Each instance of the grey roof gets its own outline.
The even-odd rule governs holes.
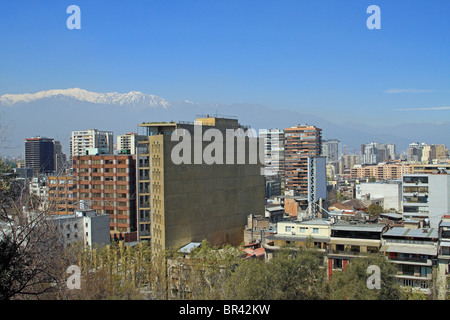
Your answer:
[[[284,208],[281,206],[276,206],[272,207],[266,207],[266,209],[264,210],[271,211],[278,211],[283,210],[284,212]]]
[[[188,244],[179,249],[179,251],[185,253],[189,253],[193,250],[201,245],[201,243],[197,242],[192,242]]]
[[[405,253],[416,254],[433,255],[437,255],[437,248],[432,246],[424,246],[410,245],[412,244],[407,245],[393,244],[391,245],[386,245],[381,247],[380,251],[388,252]]]
[[[362,222],[355,222],[353,223],[349,221],[345,221],[339,220],[333,225],[331,227],[332,230],[355,231],[380,232],[382,232],[386,226],[385,224],[372,223]]]
[[[295,241],[305,241],[308,239],[310,239],[316,242],[329,242],[331,238],[327,237],[323,237],[307,236],[296,235],[280,234],[274,234],[266,237],[266,239],[271,240],[276,240]]]
[[[401,214],[390,212],[392,213],[381,213],[380,216],[396,219],[402,219],[403,216]]]
[[[384,237],[388,236],[397,237],[405,237],[426,238],[437,238],[438,236],[438,230],[435,228],[422,228],[416,229],[401,227],[394,227],[383,234]]]
[[[444,227],[450,227],[450,221],[442,221],[439,225],[439,226]]]
[[[326,219],[323,219],[317,218],[315,219],[299,221],[301,220],[287,220],[281,221],[279,222],[292,223],[306,225],[331,225],[331,221]]]

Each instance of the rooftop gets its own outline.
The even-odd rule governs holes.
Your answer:
[[[336,223],[331,226],[332,231],[333,230],[350,231],[356,231],[377,232],[382,232],[386,226],[385,224],[375,223],[365,222],[353,221],[337,220]]]
[[[393,237],[399,237],[420,238],[437,238],[438,236],[438,230],[435,228],[424,228],[414,229],[402,227],[395,227],[384,233],[383,237],[384,236]]]

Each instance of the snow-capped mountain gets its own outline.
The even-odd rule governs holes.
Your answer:
[[[135,105],[153,107],[162,107],[166,108],[170,106],[170,103],[166,100],[157,96],[136,91],[132,91],[128,93],[119,93],[115,92],[109,93],[103,93],[91,92],[83,89],[75,88],[69,89],[60,89],[41,91],[36,93],[14,94],[5,94],[0,97],[0,103],[2,104],[11,106],[17,103],[28,103],[43,99],[54,98],[71,98],[83,102],[87,102],[97,104],[104,104],[119,105],[123,106],[128,105]]]
[[[216,114],[237,116],[241,124],[248,125],[255,129],[286,128],[299,123],[306,123],[315,125],[323,129],[323,138],[335,138],[341,140],[348,150],[359,150],[361,144],[373,141],[395,143],[399,150],[405,150],[412,141],[421,141],[429,143],[450,145],[450,121],[439,124],[426,123],[414,124],[400,124],[390,127],[372,127],[365,124],[353,123],[335,123],[324,115],[317,115],[302,111],[282,110],[258,104],[240,103],[241,104],[199,103],[189,100],[169,101],[157,96],[134,91],[127,93],[98,93],[76,88],[71,89],[43,91],[31,94],[5,94],[0,97],[0,128],[7,127],[7,143],[0,144],[0,154],[23,154],[23,139],[40,135],[54,138],[67,146],[70,140],[71,131],[93,128],[113,131],[116,135],[128,132],[139,132],[138,124],[143,122],[164,121],[194,121],[197,115]]]

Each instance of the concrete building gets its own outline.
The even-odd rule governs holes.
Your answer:
[[[383,207],[386,212],[392,209],[398,212],[403,212],[402,201],[402,180],[389,180],[385,182],[367,183],[362,183],[356,184],[356,199],[363,200],[370,200],[374,201],[378,199],[382,199]]]
[[[441,220],[438,227],[439,239],[438,262],[437,260],[438,268],[438,274],[437,274],[439,290],[439,299],[445,299],[450,291],[449,288],[450,260],[450,215],[444,215]]]
[[[48,189],[48,185],[47,178],[42,176],[38,176],[40,177],[34,177],[29,180],[29,191],[31,196],[32,196],[39,201],[38,209],[43,211],[47,209],[48,207],[48,196],[49,198]]]
[[[67,246],[76,242],[80,242],[89,247],[96,245],[102,246],[110,244],[109,224],[109,215],[105,214],[99,214],[94,210],[77,210],[72,214],[57,215],[46,218],[49,220],[57,223],[62,234],[62,239],[65,246]]]
[[[59,174],[64,174],[68,164],[66,155],[63,152],[61,143],[58,141],[54,141],[54,157],[55,171]]]
[[[395,144],[383,144],[372,142],[373,143],[365,144],[361,145],[361,164],[375,164],[386,161],[395,159]]]
[[[381,163],[374,165],[354,165],[350,170],[350,175],[352,179],[369,179],[373,178],[377,181],[388,180],[401,180],[403,175],[412,173],[412,168],[410,164],[401,161],[391,162]]]
[[[308,189],[307,193],[309,206],[308,211],[308,216],[312,218],[317,217],[323,205],[322,202],[326,199],[327,195],[327,188],[326,165],[326,158],[319,156],[309,156],[308,159],[308,167],[307,165],[308,174],[307,178],[308,184],[307,183]]]
[[[264,139],[265,176],[281,176],[284,186],[284,161],[285,135],[284,130],[278,129],[262,129],[259,133],[260,139]]]
[[[408,162],[421,162],[422,156],[422,151],[423,147],[420,143],[416,142],[414,143],[409,144],[409,147],[407,151],[407,158]]]
[[[333,164],[338,162],[342,154],[342,149],[340,140],[336,139],[324,139],[322,142],[322,153],[321,151],[322,156],[326,157],[326,160],[327,164],[333,163]]]
[[[331,232],[327,255],[327,264],[328,276],[331,277],[334,271],[340,271],[344,270],[346,266],[352,259],[363,256],[369,252],[379,252],[382,242],[382,234],[388,229],[388,225],[383,223],[374,223],[355,221],[338,220],[333,224],[331,226]]]
[[[139,135],[136,133],[130,132],[132,133],[127,133],[122,135],[118,135],[117,138],[116,149],[119,153],[126,154],[132,154],[132,155],[136,154],[137,147],[139,143],[139,141],[145,141],[147,136]]]
[[[270,218],[259,215],[249,214],[248,217],[247,224],[244,231],[244,243],[245,245],[257,243],[264,243],[267,236],[275,232],[274,225],[271,223]]]
[[[431,294],[432,272],[432,267],[436,266],[438,251],[438,228],[420,228],[416,229],[401,227],[394,227],[383,234],[382,247],[380,251],[384,253],[388,257],[391,262],[396,264],[398,268],[396,276],[397,280],[401,286],[413,288],[413,289],[427,294]]]
[[[151,240],[152,248],[156,253],[168,248],[177,248],[191,242],[200,242],[205,239],[214,246],[227,243],[239,245],[242,241],[248,214],[260,214],[264,212],[264,178],[262,174],[263,163],[231,163],[227,161],[222,164],[216,163],[207,164],[203,161],[196,162],[196,157],[206,152],[211,143],[202,139],[206,129],[217,129],[216,133],[224,134],[223,143],[219,144],[223,152],[217,152],[216,156],[235,160],[239,155],[239,148],[227,149],[227,141],[236,139],[234,129],[243,129],[235,117],[213,116],[197,117],[197,126],[192,123],[144,123],[138,125],[145,129],[148,137],[146,153],[138,155],[138,162],[148,167],[138,167],[139,190],[142,186],[145,192],[138,191],[138,201],[143,203],[139,207],[139,220],[143,210],[151,213],[151,218],[143,223],[139,222],[139,238],[143,240],[145,234]],[[174,163],[172,151],[179,147],[180,139],[186,142],[192,152],[186,154],[187,162]],[[242,145],[247,159],[253,156],[250,151],[253,141],[257,144],[257,138],[245,138],[245,143]],[[183,134],[191,139],[178,137],[178,141],[172,141],[172,134],[178,129],[184,129]],[[231,130],[234,134],[229,134],[226,130]],[[195,133],[199,130],[200,136]]]
[[[441,220],[442,217],[450,212],[450,175],[445,173],[443,174],[412,174],[403,176],[403,213],[404,219],[414,219],[418,220],[427,219],[432,227],[436,228]]]
[[[444,163],[430,164],[410,164],[411,170],[410,174],[430,174],[443,173],[447,172],[450,173],[450,164],[449,162],[445,163],[443,162]]]
[[[350,170],[356,165],[360,164],[360,156],[358,155],[348,155],[344,154],[339,161],[338,166],[338,168],[337,172],[342,175],[346,174],[350,175]]]
[[[282,193],[282,178],[279,176],[265,176],[265,196],[266,198],[270,198],[276,196],[280,196]]]
[[[71,153],[70,152],[71,157],[78,156],[86,155],[88,153],[88,149],[93,148],[97,148],[105,152],[101,153],[108,154],[114,154],[114,149],[113,132],[109,131],[102,131],[95,129],[87,129],[89,130],[76,131],[72,131],[71,139],[70,143]]]
[[[312,219],[310,220],[301,221],[297,220],[283,221],[277,223],[276,233],[266,237],[267,241],[273,242],[274,248],[266,247],[269,248],[268,253],[279,248],[291,245],[298,247],[314,246],[317,249],[326,252],[330,240],[331,230],[330,228],[332,223],[328,220],[322,219]]]
[[[309,125],[299,125],[285,129],[285,186],[286,188],[294,191],[295,195],[300,195],[307,196],[308,192],[308,156],[314,156],[316,157],[321,155],[322,145],[322,138],[321,133],[322,129]]]

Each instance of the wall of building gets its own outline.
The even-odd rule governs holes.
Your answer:
[[[169,135],[150,136],[151,176],[152,248],[157,249],[180,247],[190,242],[200,242],[205,239],[213,245],[219,245],[227,243],[238,245],[243,242],[243,236],[248,214],[264,214],[264,196],[265,190],[264,177],[261,173],[262,164],[174,164],[171,159],[172,148],[179,142],[172,142]],[[209,143],[203,141],[203,150]]]
[[[398,212],[402,212],[402,186],[401,182],[397,183],[361,183],[356,185],[356,198],[362,200],[365,196],[369,195],[368,200],[372,199],[383,198],[384,200],[384,209],[387,210],[394,209]]]

